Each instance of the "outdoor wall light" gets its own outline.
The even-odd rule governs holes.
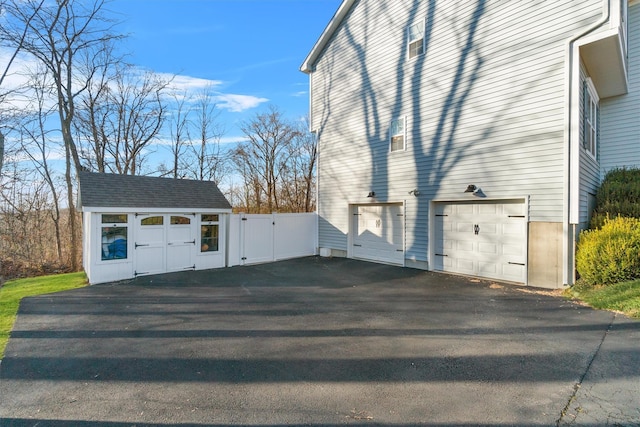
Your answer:
[[[464,192],[467,193],[476,193],[479,189],[476,185],[470,184],[470,186],[469,184]]]
[[[375,197],[375,193],[374,191],[370,191],[367,196],[368,198],[372,198]]]
[[[407,194],[414,195],[416,197],[418,197],[420,193],[420,192],[417,188],[412,190]]]

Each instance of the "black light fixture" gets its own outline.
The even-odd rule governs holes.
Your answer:
[[[407,194],[414,195],[416,197],[418,197],[420,193],[420,192],[417,188],[412,190]]]
[[[370,191],[367,196],[368,198],[372,198],[375,197],[375,193],[374,191]]]
[[[464,192],[467,193],[476,193],[474,192],[478,191],[478,187],[476,185],[470,184],[469,184]]]

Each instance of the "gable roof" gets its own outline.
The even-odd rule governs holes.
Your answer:
[[[357,0],[343,0],[340,6],[319,38],[316,42],[311,51],[307,56],[300,68],[301,71],[308,74],[314,71],[315,63],[318,58],[322,53],[324,49],[335,32],[339,27],[343,20]]]
[[[80,189],[79,205],[83,207],[141,208],[182,208],[217,209],[232,209],[230,204],[214,182],[208,181],[183,180],[167,178],[99,173],[79,172]]]

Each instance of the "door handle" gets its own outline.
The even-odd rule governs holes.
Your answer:
[[[480,228],[478,224],[475,224],[474,227],[474,234],[477,235],[479,234]]]

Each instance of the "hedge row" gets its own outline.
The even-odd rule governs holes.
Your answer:
[[[606,217],[613,218],[620,216],[634,218],[640,218],[640,169],[614,169],[607,174],[597,192],[596,199],[596,207],[591,218],[590,229],[599,228],[604,224]]]
[[[576,267],[583,283],[587,285],[607,285],[640,278],[640,169],[615,169],[608,173],[599,188],[596,197],[596,205],[590,223],[590,229],[581,233],[576,255]]]

